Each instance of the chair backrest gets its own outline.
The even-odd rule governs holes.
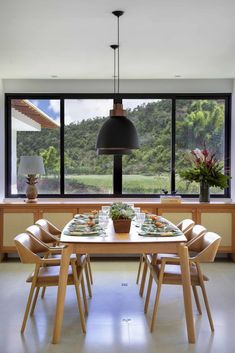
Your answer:
[[[49,233],[38,225],[38,223],[27,228],[26,231],[27,232],[34,236],[34,237],[38,239],[44,243],[48,244],[55,243],[56,241],[56,240],[51,233]]]
[[[179,224],[178,222],[177,227],[184,233],[185,233],[191,229],[192,229],[195,224],[195,222],[193,220],[189,219],[186,219],[182,220]]]
[[[196,261],[203,262],[213,262],[217,252],[219,246],[221,241],[221,237],[216,233],[212,232],[206,232],[199,240],[200,248],[200,252],[194,257]]]
[[[41,259],[37,254],[38,253],[43,252],[47,252],[48,248],[31,236],[27,233],[21,233],[14,238],[15,245],[19,255],[22,263],[32,263],[37,264],[35,263],[40,263]]]
[[[195,240],[203,234],[207,232],[207,230],[204,226],[197,224],[198,225],[194,225],[189,231],[185,232],[185,235],[188,241],[187,244],[189,246],[189,250],[194,251],[200,251],[200,247],[199,249],[198,246]],[[195,246],[194,244],[195,242]]]
[[[40,219],[34,223],[40,226],[40,227],[49,233],[51,233],[51,234],[56,236],[59,237],[61,236],[61,230],[60,230],[54,225],[52,223],[45,219]]]

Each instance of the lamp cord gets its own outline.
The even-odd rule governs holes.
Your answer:
[[[118,47],[118,45],[114,44],[109,46],[114,50],[114,72],[113,76],[114,80],[114,95],[115,97],[117,93],[116,90],[116,77],[117,79],[116,70],[116,50]]]
[[[114,81],[114,95],[116,95],[116,50],[114,47],[114,75],[113,73]]]
[[[120,68],[119,61],[120,57],[119,48],[120,44],[119,41],[119,16],[117,16],[117,21],[118,21],[117,25],[118,31],[118,42],[117,40],[118,48],[118,63],[117,78],[117,92],[119,95],[119,86],[120,72]]]
[[[114,91],[116,98],[119,94],[120,82],[120,50],[119,52],[120,44],[120,38],[119,21],[119,17],[123,15],[124,13],[124,12],[120,10],[117,10],[112,12],[117,18],[117,45],[113,45],[111,46],[114,50]],[[118,49],[117,54],[116,54],[115,50]],[[117,76],[116,73],[116,65],[117,67]],[[117,84],[116,81],[116,77],[117,79]],[[116,62],[117,60],[117,64]]]

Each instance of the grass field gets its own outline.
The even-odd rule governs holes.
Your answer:
[[[123,175],[123,194],[162,194],[162,189],[170,191],[170,179],[169,174],[164,174],[157,176],[131,175]],[[66,192],[77,192],[84,193],[91,192],[111,194],[113,192],[112,187],[112,175],[80,175],[76,176],[66,176],[66,184],[69,190]],[[177,176],[176,179],[176,189],[180,193],[185,193],[190,194],[199,192],[199,185],[196,183],[188,183],[182,180]],[[218,190],[214,189],[213,192],[218,192]]]
[[[112,179],[112,175],[67,175],[65,179],[65,194],[113,194]],[[169,174],[163,174],[156,176],[134,175],[123,175],[123,194],[138,194],[142,195],[147,194],[163,194],[162,189],[170,191],[170,179]],[[42,193],[49,193],[53,194],[59,192],[59,179],[52,176],[45,177],[42,177],[39,184],[39,191]],[[184,181],[178,176],[176,176],[176,189],[178,193],[187,194],[199,194],[199,183],[188,183]],[[18,190],[21,192],[25,192],[25,182],[18,186]],[[218,194],[223,192],[223,190],[211,188],[210,192]]]

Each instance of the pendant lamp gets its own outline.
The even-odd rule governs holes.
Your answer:
[[[119,71],[119,17],[123,15],[124,12],[119,10],[111,12],[117,17],[118,29],[118,45],[111,45],[111,47],[114,51],[114,99],[113,108],[110,112],[110,116],[107,120],[102,126],[98,134],[97,139],[96,145],[97,153],[100,155],[104,154],[109,155],[118,155],[131,154],[132,150],[139,148],[139,143],[137,133],[134,125],[126,116],[126,112],[123,108],[119,94],[119,82],[120,78]],[[117,51],[117,76],[116,74],[116,49]],[[117,79],[117,88],[116,85],[116,77]]]

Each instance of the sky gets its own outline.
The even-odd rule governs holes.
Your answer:
[[[65,124],[67,125],[73,122],[77,122],[97,117],[109,117],[109,110],[112,109],[113,104],[113,100],[109,99],[65,99]],[[34,100],[29,101],[45,113],[51,118],[59,123],[60,117],[60,100],[52,99],[54,100],[39,99]],[[145,104],[158,101],[157,99],[123,99],[123,109],[133,109],[139,105]]]

